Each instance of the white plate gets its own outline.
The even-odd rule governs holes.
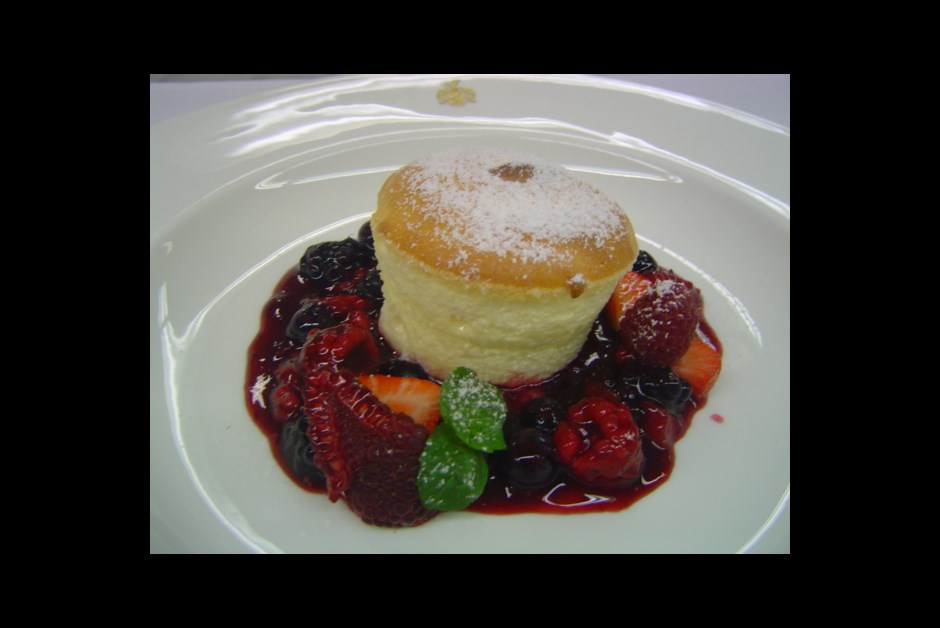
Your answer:
[[[220,105],[151,126],[151,213],[183,213],[151,240],[151,363],[150,476],[151,552],[789,552],[789,496],[790,458],[789,130],[710,103],[635,85],[582,77],[468,76],[347,77],[280,90]],[[619,201],[629,214],[646,250],[702,287],[708,317],[725,347],[724,369],[709,402],[678,446],[674,475],[665,485],[622,512],[566,516],[447,513],[415,529],[391,530],[363,525],[343,504],[301,491],[282,472],[244,406],[242,390],[248,346],[259,326],[261,309],[277,281],[312,241],[351,236],[374,208],[376,193],[388,173],[418,156],[445,147],[482,144],[525,150],[569,167]],[[439,103],[435,95],[451,77],[475,91],[475,102],[461,107]]]

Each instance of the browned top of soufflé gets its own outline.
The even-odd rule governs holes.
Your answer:
[[[379,193],[378,206],[372,220],[373,233],[401,251],[440,271],[451,273],[463,279],[509,286],[555,288],[570,286],[574,282],[604,279],[627,271],[635,259],[639,248],[628,216],[612,199],[563,168],[545,163],[532,155],[499,149],[473,148],[434,153],[408,164],[390,176]]]

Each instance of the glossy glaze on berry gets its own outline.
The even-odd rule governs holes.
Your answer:
[[[352,276],[354,272],[367,264],[372,254],[363,244],[351,237],[345,240],[326,242],[309,247],[301,259],[299,267],[299,274],[313,285],[324,290],[336,285]]]
[[[693,386],[669,367],[637,362],[632,350],[602,311],[578,357],[561,372],[539,384],[503,391],[509,409],[504,429],[508,449],[488,455],[490,478],[483,496],[469,507],[470,511],[501,514],[535,512],[560,514],[621,510],[667,481],[674,464],[674,443],[685,434],[696,411],[704,404],[708,394],[696,395]],[[359,231],[358,238],[310,246],[297,266],[282,278],[262,313],[261,328],[251,346],[245,389],[247,405],[256,424],[268,436],[273,453],[286,474],[307,491],[324,492],[324,475],[316,466],[308,439],[303,390],[305,373],[339,363],[357,373],[429,378],[419,365],[400,360],[379,335],[376,324],[381,305],[381,279],[376,270],[368,222]],[[584,452],[592,439],[604,436],[589,415],[600,407],[627,414],[616,425],[604,427],[618,436],[634,430],[640,435],[634,451],[622,451],[624,467],[579,467],[556,451],[557,444],[581,434]],[[633,271],[652,279],[663,274],[653,257],[642,251]],[[703,317],[695,333],[720,356],[721,346]],[[578,472],[595,478],[595,482],[578,480]]]

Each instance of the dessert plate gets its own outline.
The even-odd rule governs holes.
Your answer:
[[[349,76],[286,88],[221,104],[151,126],[151,216],[177,216],[150,238],[150,535],[152,552],[789,552],[790,415],[789,129],[718,105],[647,87],[591,77],[476,75],[448,76]],[[405,163],[434,150],[469,145],[495,145],[528,152],[566,166],[617,200],[630,216],[644,249],[703,289],[707,317],[724,345],[724,369],[709,401],[676,447],[677,461],[670,481],[623,512],[571,515],[493,515],[446,513],[414,529],[384,529],[363,525],[344,504],[300,490],[282,472],[245,407],[243,389],[248,348],[275,283],[313,242],[352,236],[373,210],[377,191],[388,174]]]

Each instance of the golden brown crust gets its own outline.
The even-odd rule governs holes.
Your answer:
[[[407,165],[389,177],[379,193],[377,210],[371,219],[374,234],[388,243],[433,268],[465,279],[518,287],[567,288],[575,298],[586,283],[626,272],[635,259],[639,248],[627,214],[601,192],[564,171],[517,154],[483,150],[432,156]]]

